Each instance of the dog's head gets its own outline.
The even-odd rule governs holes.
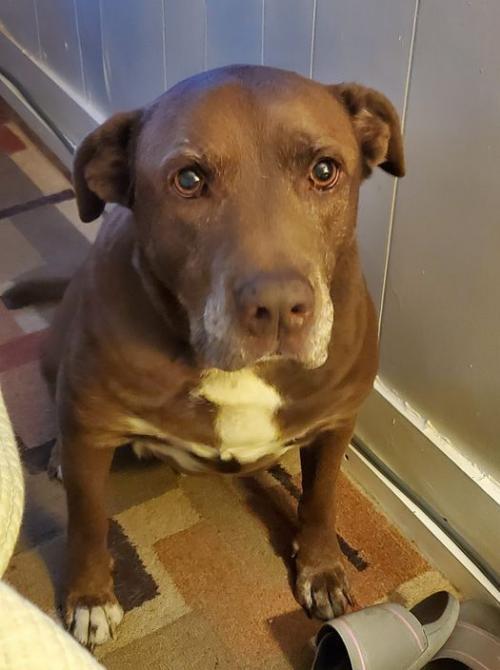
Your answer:
[[[290,357],[309,367],[320,367],[327,358],[334,317],[332,280],[338,259],[353,244],[359,185],[375,165],[398,177],[405,173],[399,119],[391,103],[379,92],[353,84],[325,86],[285,71],[262,67],[235,66],[201,74],[177,85],[144,110],[115,115],[84,140],[75,159],[74,179],[81,219],[91,221],[100,215],[106,202],[120,203],[133,209],[142,254],[157,281],[173,296],[187,313],[191,344],[202,366],[233,370],[272,356]]]

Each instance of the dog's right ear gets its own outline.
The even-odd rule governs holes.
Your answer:
[[[139,129],[142,111],[137,110],[132,112],[120,113],[113,116],[85,138],[77,149],[73,169],[73,179],[80,219],[85,222],[93,221],[101,215],[107,202],[118,203],[127,206],[131,206],[133,190],[133,145]]]

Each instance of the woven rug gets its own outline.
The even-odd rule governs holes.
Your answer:
[[[108,669],[180,670],[191,669],[305,670],[311,666],[312,652],[309,641],[320,625],[308,619],[293,598],[290,584],[291,566],[290,558],[300,481],[297,454],[293,454],[270,471],[251,478],[181,477],[159,461],[139,462],[124,448],[115,459],[109,490],[110,542],[117,566],[116,589],[126,614],[117,639],[97,650],[97,655]],[[20,446],[26,475],[27,500],[21,536],[6,579],[51,616],[58,617],[58,595],[61,583],[66,515],[63,486],[47,478],[45,469],[55,434],[54,410],[38,369],[38,349],[53,310],[32,307],[10,313],[0,300],[0,381]],[[80,224],[70,183],[66,175],[27,134],[5,105],[0,105],[0,289],[7,287],[17,276],[63,265],[75,267],[87,252],[99,224]],[[415,547],[403,538],[355,483],[341,476],[338,532],[357,600],[363,607],[387,598],[409,605],[436,589],[450,586],[420,555]]]

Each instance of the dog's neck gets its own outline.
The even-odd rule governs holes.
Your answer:
[[[194,356],[189,340],[189,331],[188,320],[182,307],[171,292],[156,277],[139,245],[136,242],[132,255],[132,266],[137,273],[144,291],[153,309],[163,322],[172,336],[186,352],[190,352],[190,356]]]

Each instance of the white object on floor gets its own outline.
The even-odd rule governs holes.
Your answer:
[[[59,625],[8,585],[0,580],[0,670],[96,670],[104,668]],[[24,506],[24,485],[21,465],[17,446],[0,387],[0,576],[3,574],[13,553],[19,532]]]

